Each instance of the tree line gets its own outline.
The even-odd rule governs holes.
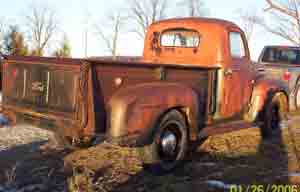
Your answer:
[[[58,23],[58,19],[56,18],[55,11],[50,8],[46,6],[36,5],[32,5],[29,10],[25,16],[25,23],[21,26],[17,24],[9,24],[4,18],[0,19],[0,51],[4,54],[8,55],[23,56],[44,56],[48,48],[53,41],[53,37],[58,33],[59,28]],[[71,46],[69,41],[66,35],[62,35],[62,36],[58,46],[55,50],[50,53],[51,56],[60,57],[71,57]]]
[[[207,16],[207,12],[203,0],[185,0],[175,1],[175,8],[171,6],[174,2],[170,0],[130,0],[129,3],[129,14],[123,13],[119,11],[114,15],[107,18],[110,24],[111,31],[105,37],[104,30],[100,27],[104,25],[97,25],[98,36],[103,39],[110,54],[114,56],[118,55],[117,52],[117,43],[123,27],[128,23],[132,23],[132,28],[130,30],[135,32],[143,40],[148,27],[154,22],[171,17],[184,17],[182,16],[192,17]],[[238,9],[237,15],[240,20],[240,25],[244,32],[248,41],[252,41],[254,35],[257,27],[261,27],[264,31],[281,38],[293,45],[300,46],[300,0],[264,0],[265,3],[264,7],[257,7],[255,8],[249,7],[242,9]],[[170,14],[170,7],[180,14],[174,15]]]
[[[151,24],[160,20],[169,18],[174,17],[194,17],[207,16],[208,12],[202,0],[180,0],[176,1],[172,0],[129,0],[126,8],[122,8],[115,10],[105,18],[104,17],[105,22],[99,22],[94,25],[96,35],[100,40],[104,42],[106,49],[110,55],[114,57],[118,56],[118,44],[121,34],[128,32],[134,32],[139,39],[143,41],[148,28]],[[105,29],[110,29],[108,31]]]
[[[101,40],[109,54],[115,57],[119,55],[118,50],[118,45],[121,35],[127,32],[133,32],[143,41],[147,29],[153,22],[172,17],[190,17],[207,16],[207,11],[203,0],[180,0],[176,1],[166,0],[129,0],[126,7],[127,8],[115,9],[100,21],[93,24],[93,34]],[[58,20],[55,10],[45,6],[32,5],[25,16],[25,23],[23,23],[22,28],[16,24],[8,24],[0,18],[0,49],[4,54],[13,55],[23,55],[44,56],[49,48],[49,46],[53,46],[54,38],[59,32],[60,28]],[[239,11],[239,17],[241,21],[241,25],[249,41],[252,39],[256,26],[261,26],[267,31],[286,40],[295,45],[300,46],[300,0],[264,0],[267,7],[261,8],[263,14],[259,14],[257,9],[253,10],[248,8]],[[71,44],[67,37],[64,33],[60,38],[59,42],[55,42],[57,46],[55,50],[49,54],[57,57],[71,57]]]
[[[248,40],[250,41],[253,37],[255,29],[258,26],[262,27],[265,31],[270,33],[285,40],[291,44],[296,46],[300,46],[300,0],[265,0],[265,7],[261,8],[250,8],[240,10],[239,15],[242,22],[242,26],[246,34]]]
[[[142,40],[143,40],[148,27],[154,22],[172,17],[181,17],[185,16],[192,17],[202,16],[206,15],[203,2],[202,0],[179,0],[174,3],[174,1],[168,0],[129,0],[127,6],[118,10],[114,10],[104,18],[102,18],[105,22],[98,22],[93,24],[94,35],[100,39],[108,52],[112,57],[118,56],[118,44],[121,33],[133,32]],[[59,28],[58,20],[54,10],[48,7],[37,5],[32,5],[27,13],[29,13],[25,17],[26,23],[23,24],[27,30],[25,32],[21,30],[21,27],[16,24],[12,25],[8,25],[0,19],[0,49],[4,54],[13,55],[19,55],[24,56],[28,55],[37,56],[44,56],[47,49],[53,42],[53,36],[55,36]],[[59,47],[50,54],[51,56],[62,57],[71,57],[71,45],[66,35],[64,35],[59,44]],[[173,14],[174,12],[178,12],[180,6],[180,14]]]

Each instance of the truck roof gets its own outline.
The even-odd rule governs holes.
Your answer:
[[[226,20],[214,18],[198,17],[188,17],[186,18],[175,18],[167,19],[153,23],[152,26],[153,27],[157,26],[155,25],[170,24],[170,26],[173,22],[175,24],[179,24],[179,25],[183,23],[183,24],[198,25],[203,25],[204,23],[209,24],[211,24],[224,27],[235,27],[240,28],[234,23]]]

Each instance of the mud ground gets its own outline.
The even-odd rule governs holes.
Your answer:
[[[45,145],[52,136],[50,132],[45,132],[36,128],[20,126],[14,128],[10,127],[0,129],[0,191],[60,191],[135,191],[139,192],[162,191],[172,192],[191,191],[199,192],[214,191],[230,191],[230,187],[241,184],[245,189],[249,185],[289,185],[298,185],[300,191],[300,119],[293,116],[288,126],[283,129],[281,134],[269,141],[262,141],[258,127],[232,133],[211,137],[195,150],[190,152],[184,165],[170,174],[162,176],[154,176],[143,169],[137,157],[138,153],[130,149],[119,148],[106,143],[103,143],[88,149],[76,151],[66,151],[43,149]]]

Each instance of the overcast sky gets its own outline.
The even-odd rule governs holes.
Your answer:
[[[84,35],[87,28],[88,30],[88,56],[102,55],[107,54],[105,47],[100,39],[96,38],[94,34],[94,23],[100,24],[105,21],[105,15],[127,6],[128,0],[38,0],[0,0],[0,17],[4,17],[7,23],[16,23],[24,27],[24,16],[33,2],[38,3],[46,3],[57,13],[61,30],[65,32],[71,42],[72,50],[72,55],[75,57],[84,57]],[[204,0],[205,7],[209,10],[207,15],[210,17],[220,18],[232,21],[240,25],[240,21],[238,15],[238,10],[242,8],[251,9],[257,8],[260,10],[265,7],[264,0],[228,0],[224,1],[220,0]],[[253,59],[256,59],[264,45],[271,44],[288,44],[286,41],[269,34],[258,28],[255,33],[251,42],[251,54]],[[120,55],[141,55],[144,43],[133,34],[128,32],[122,34],[120,41],[118,51]],[[55,47],[54,43],[51,48]],[[178,12],[183,11],[179,9]]]

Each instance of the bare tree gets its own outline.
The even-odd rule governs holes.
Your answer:
[[[268,6],[264,11],[266,15],[264,19],[259,20],[258,23],[262,26],[269,32],[285,39],[295,45],[300,45],[300,11],[299,13],[300,5],[300,1],[298,0],[284,0],[280,1],[274,0],[265,0]]]
[[[169,4],[169,0],[131,0],[131,5],[130,7],[131,13],[129,18],[135,23],[137,27],[133,30],[142,38],[144,38],[146,32],[148,27],[154,22],[158,21],[167,17],[167,8]]]
[[[0,18],[0,51],[3,51],[3,43],[5,34],[4,23],[4,19]]]
[[[103,28],[103,24],[101,21],[101,25],[95,24],[96,32],[96,33],[105,44],[111,55],[115,58],[117,55],[117,45],[120,35],[121,28],[124,23],[124,22],[126,19],[126,17],[121,16],[121,15],[120,11],[118,14],[108,17],[108,21],[110,24],[110,26],[106,28],[109,28],[113,30],[109,31],[109,34],[106,33]]]
[[[28,15],[26,17],[28,24],[30,36],[31,39],[33,44],[33,52],[32,54],[37,56],[41,56],[44,54],[45,50],[47,47],[58,27],[58,22],[55,17],[55,13],[52,9],[48,8],[50,7],[33,5],[30,10]]]
[[[258,14],[256,9],[249,9],[245,10],[239,9],[241,10],[238,10],[240,21],[241,19],[241,26],[243,30],[245,33],[246,37],[248,41],[249,42],[250,42],[254,32],[254,30],[257,25],[257,24],[261,22],[261,18]]]
[[[195,17],[204,16],[205,14],[204,4],[203,0],[182,0],[177,4],[181,7],[185,8],[187,11],[187,16],[191,17]]]

